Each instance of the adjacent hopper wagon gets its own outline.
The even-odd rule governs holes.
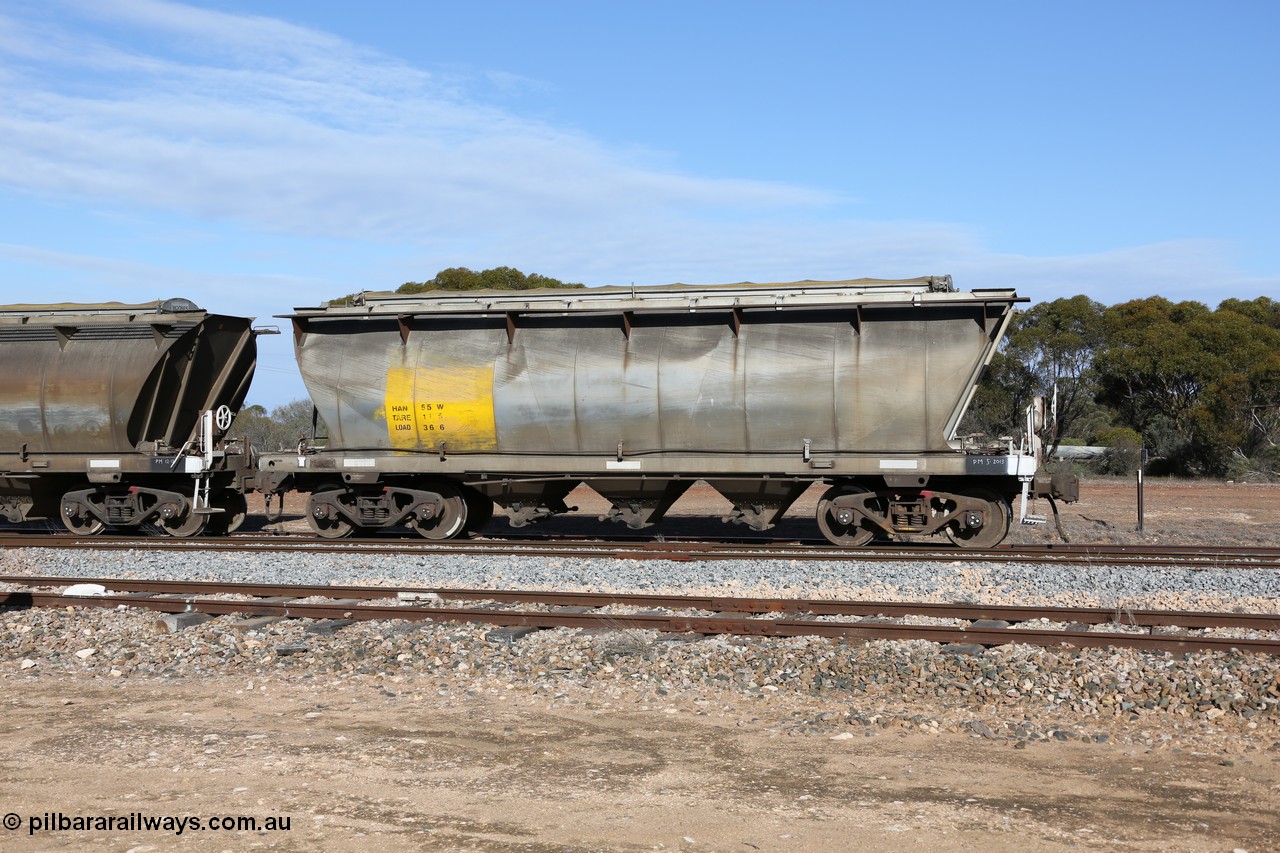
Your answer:
[[[817,524],[832,543],[857,546],[881,535],[942,533],[962,546],[988,547],[1006,536],[1014,497],[1071,491],[1034,480],[1039,461],[1036,444],[976,446],[957,439],[957,428],[1019,300],[1013,289],[956,291],[949,278],[503,292],[433,292],[417,295],[365,294],[349,303],[297,309],[292,316],[297,362],[318,413],[328,429],[327,443],[261,457],[259,484],[267,490],[309,492],[308,517],[317,534],[329,537],[403,524],[430,538],[450,538],[487,524],[497,502],[515,527],[568,511],[564,498],[583,482],[611,502],[608,518],[639,529],[655,524],[692,483],[703,479],[734,505],[726,520],[768,530],[815,481],[829,486],[818,506]]]
[[[11,522],[55,518],[75,533],[94,534],[109,526],[131,528],[151,523],[176,536],[234,529],[245,518],[244,479],[253,475],[249,449],[221,439],[250,386],[256,360],[255,334],[249,319],[208,313],[183,298],[135,305],[105,304],[18,305],[0,307],[0,513]]]

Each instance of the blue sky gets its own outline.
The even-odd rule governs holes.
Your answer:
[[[360,289],[390,289],[448,266],[509,266],[588,284],[708,283],[952,274],[960,288],[1013,286],[1036,301],[1084,293],[1107,304],[1156,294],[1214,304],[1226,297],[1280,296],[1280,119],[1278,113],[1280,3],[1064,3],[434,2],[0,0],[0,302],[144,300],[181,294],[212,310],[260,318]],[[249,401],[271,406],[305,395],[284,336],[262,339],[261,368]]]

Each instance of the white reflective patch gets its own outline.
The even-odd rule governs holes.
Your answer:
[[[203,460],[199,457],[184,457],[184,473],[201,473],[204,469]]]
[[[372,468],[376,466],[376,460],[372,458],[344,458],[342,463],[344,468]]]
[[[116,459],[108,459],[104,460],[100,459],[89,459],[89,468],[102,468],[119,469],[121,466],[120,460]]]
[[[1036,458],[1028,456],[1018,456],[1012,458],[1010,467],[1013,469],[1011,473],[1025,477],[1034,475],[1038,467]]]
[[[106,586],[99,584],[85,583],[71,585],[62,591],[64,596],[105,596],[107,593]]]
[[[607,470],[636,470],[641,469],[641,462],[638,460],[627,460],[623,461],[609,460],[606,463]]]
[[[919,467],[918,460],[904,460],[882,459],[879,464],[880,469],[893,469],[914,470]]]

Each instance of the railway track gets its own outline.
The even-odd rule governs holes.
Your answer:
[[[410,553],[538,556],[627,559],[704,560],[769,559],[805,561],[853,560],[871,562],[893,561],[1030,563],[1037,564],[1131,566],[1171,566],[1202,568],[1280,569],[1280,548],[1212,548],[1124,545],[1079,545],[1011,546],[988,550],[946,548],[909,544],[857,549],[833,548],[822,540],[791,542],[713,541],[688,539],[614,538],[489,538],[441,541],[387,537],[335,540],[289,535],[256,535],[191,539],[137,536],[102,536],[80,537],[71,534],[17,533],[0,533],[0,548],[47,548],[116,551],[124,550],[281,551],[341,554],[366,553]]]
[[[1280,631],[1280,615],[1087,608],[757,598],[507,590],[284,585],[91,578],[1,576],[0,583],[24,588],[0,592],[0,608],[9,609],[80,606],[142,608],[161,612],[345,620],[461,621],[516,628],[646,629],[678,634],[770,636],[817,636],[865,641],[922,639],[947,644],[1125,647],[1168,652],[1233,651],[1280,655],[1280,639],[1195,633],[1228,629],[1253,633]],[[913,624],[899,620],[919,618],[962,620],[968,625]],[[68,594],[66,590],[79,583],[100,586],[102,594]],[[1124,630],[1093,631],[1088,626],[1124,625]],[[1045,620],[1065,627],[1042,626]]]

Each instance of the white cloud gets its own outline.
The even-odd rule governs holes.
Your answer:
[[[316,286],[315,282],[284,275],[230,275],[201,272],[174,266],[44,249],[30,246],[0,243],[0,260],[35,268],[51,268],[71,273],[59,298],[66,301],[144,301],[196,294],[217,293],[228,302],[258,301],[274,292],[281,292],[286,300],[295,294],[300,296]],[[216,310],[225,306],[204,305]],[[288,305],[276,306],[277,313]]]
[[[1176,301],[1197,300],[1212,306],[1224,298],[1251,298],[1280,291],[1280,278],[1262,279],[1241,274],[1233,259],[1234,245],[1222,240],[1180,240],[1073,256],[1032,256],[994,251],[975,229],[944,222],[815,221],[805,220],[727,226],[721,223],[660,224],[641,231],[618,230],[593,245],[592,257],[584,259],[569,234],[556,239],[531,234],[502,248],[528,267],[555,271],[556,275],[600,284],[713,283],[747,280],[759,282],[868,277],[899,278],[950,273],[960,289],[1011,287],[1039,302],[1082,294],[1106,304],[1157,295]],[[620,267],[618,258],[629,259],[629,265]]]
[[[0,49],[26,69],[0,93],[0,182],[43,194],[98,198],[250,223],[279,232],[395,240],[483,228],[496,233],[551,214],[570,227],[608,219],[631,224],[663,212],[811,207],[833,202],[831,195],[813,189],[749,180],[713,180],[655,168],[589,138],[470,101],[429,74],[322,33],[263,17],[240,16],[152,0],[117,0],[72,6],[68,23],[4,21]]]

